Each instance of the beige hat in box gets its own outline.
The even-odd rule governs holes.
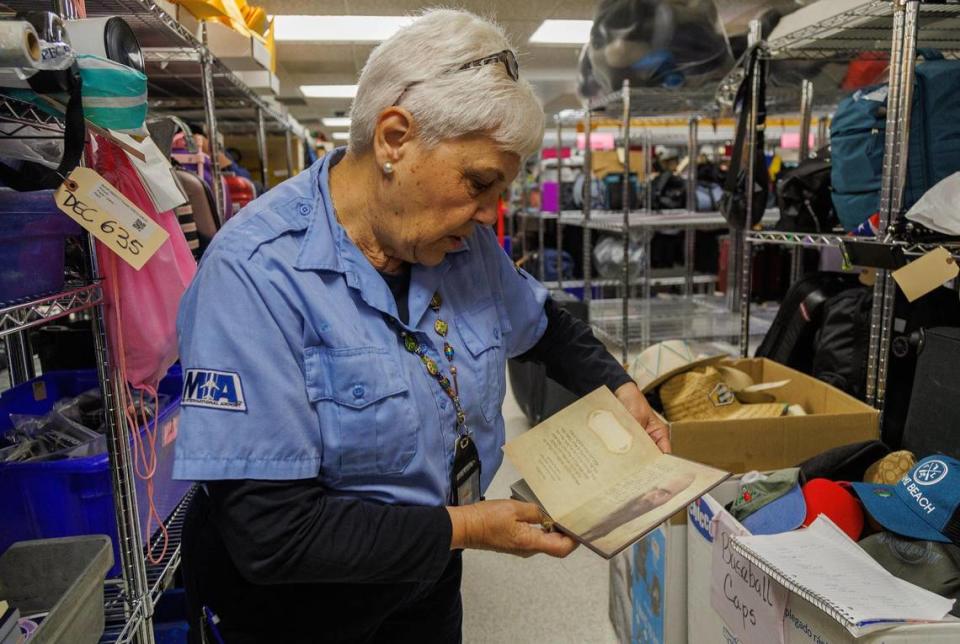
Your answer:
[[[678,340],[670,340],[653,345],[644,350],[633,362],[630,369],[630,375],[642,391],[646,393],[655,389],[661,384],[679,373],[696,367],[716,363],[725,357],[720,355],[698,358],[692,349],[686,342]]]
[[[736,395],[725,382],[719,370],[711,366],[696,368],[672,377],[660,389],[660,395],[667,419],[671,422],[690,420],[719,420],[781,417],[788,406],[781,403],[744,404],[737,400]]]

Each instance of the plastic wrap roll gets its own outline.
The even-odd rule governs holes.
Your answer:
[[[10,21],[0,21],[0,67],[31,68],[36,68],[41,59],[41,48],[39,38],[36,31],[29,22],[20,20],[12,20]]]
[[[79,54],[95,55],[127,66],[142,72],[146,71],[140,45],[133,30],[122,17],[113,16],[67,21],[65,26],[74,50]]]
[[[66,70],[74,63],[74,55],[67,32],[65,31],[62,19],[55,13],[44,11],[29,11],[16,16],[30,23],[34,28],[38,37],[41,51],[41,57],[35,67],[42,70],[55,71]]]

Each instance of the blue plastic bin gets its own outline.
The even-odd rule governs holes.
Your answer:
[[[115,560],[110,576],[119,575],[119,551],[108,454],[48,462],[0,463],[0,553],[16,541],[88,534],[108,534],[113,539]],[[76,396],[98,386],[97,373],[92,370],[51,372],[0,395],[0,436],[11,429],[10,414],[42,415],[51,411],[56,400]],[[178,427],[182,380],[178,366],[161,381],[159,393],[172,397],[160,413],[157,446],[157,469],[154,479],[154,497],[159,514],[166,519],[192,485],[189,481],[172,481],[174,446]],[[150,536],[145,533],[148,511],[145,482],[135,477],[141,530],[146,541]]]
[[[82,231],[81,227],[56,208],[52,190],[47,190],[23,193],[0,189],[0,304],[26,299],[61,290],[64,284],[64,245],[66,236],[79,235]]]

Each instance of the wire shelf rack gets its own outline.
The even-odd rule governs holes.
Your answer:
[[[845,242],[853,241],[888,246],[896,246],[901,248],[905,256],[912,257],[920,256],[930,252],[939,247],[944,247],[956,258],[960,259],[960,243],[955,240],[949,241],[927,241],[921,242],[891,239],[884,240],[873,237],[856,237],[849,235],[806,233],[795,233],[772,231],[752,231],[747,234],[747,241],[752,244],[769,244],[798,247],[817,248],[833,247],[843,249]]]
[[[889,0],[831,0],[813,3],[784,17],[767,41],[770,57],[776,59],[834,59],[855,58],[863,52],[878,51],[889,51],[891,47],[894,3]],[[938,49],[955,57],[960,51],[960,3],[922,2],[919,9],[919,47]]]
[[[100,282],[72,286],[61,292],[25,302],[0,305],[0,332],[0,337],[26,330],[69,315],[89,309],[102,302],[103,297]]]
[[[181,561],[181,550],[184,519],[190,503],[197,492],[197,486],[193,486],[187,493],[171,514],[165,524],[167,529],[168,537],[167,550],[161,561],[156,564],[147,563],[147,577],[153,602],[157,602],[164,591],[168,588]],[[162,549],[162,533],[158,530],[150,541],[151,552]]]
[[[707,295],[706,296],[662,297],[647,299],[631,299],[628,303],[628,347],[638,350],[655,343],[678,338],[700,341],[713,340],[731,340],[735,342],[741,331],[741,321],[739,313],[732,313],[727,306],[725,296]],[[622,299],[600,299],[590,301],[590,321],[598,336],[608,344],[618,348],[623,348],[622,315]],[[762,336],[768,331],[777,309],[771,306],[763,306],[753,309],[750,324],[750,336]]]

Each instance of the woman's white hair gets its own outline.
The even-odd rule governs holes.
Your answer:
[[[462,64],[512,48],[502,29],[498,25],[465,11],[445,9],[427,10],[412,23],[382,43],[372,52],[363,69],[351,111],[350,151],[362,154],[371,148],[375,130],[381,112],[402,98],[400,104],[414,116],[420,139],[430,147],[444,140],[475,133],[487,133],[503,149],[525,157],[534,153],[543,143],[544,111],[528,82],[512,80],[500,62],[454,72]]]

